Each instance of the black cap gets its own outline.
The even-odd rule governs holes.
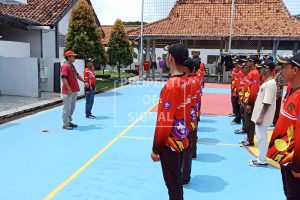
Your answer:
[[[188,58],[189,53],[187,48],[182,44],[174,44],[174,45],[167,47],[167,51],[174,57],[176,64],[180,64],[183,65],[184,63]]]
[[[280,63],[284,63],[282,64],[288,63],[292,63],[299,67],[300,67],[300,53],[295,53],[293,54],[285,54],[282,56],[277,56],[277,62]]]
[[[86,58],[85,61],[85,63],[92,62],[95,60],[91,58]]]
[[[247,62],[243,62],[242,64],[242,68],[245,68],[247,66]]]
[[[238,56],[236,56],[233,61],[234,64],[239,63],[237,64],[241,64],[244,63],[244,59],[247,57],[240,55]]]
[[[247,61],[248,61],[257,62],[255,63],[259,62],[259,59],[257,55],[251,55],[247,57]]]
[[[233,55],[232,54],[231,60],[232,58],[232,63],[235,64],[237,64],[239,59],[239,56]]]
[[[201,60],[197,58],[192,58],[196,71],[199,70],[201,62]]]
[[[263,56],[263,60],[270,60],[274,62],[274,57],[268,54],[264,54]]]
[[[269,60],[266,60],[262,62],[261,65],[263,67],[268,67],[272,72],[275,68],[275,63],[273,61]]]
[[[190,70],[196,69],[195,68],[195,64],[192,58],[189,57],[188,59],[184,61],[184,66],[188,67]]]

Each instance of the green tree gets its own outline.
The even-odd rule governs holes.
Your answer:
[[[69,22],[69,27],[68,32],[66,36],[66,40],[65,51],[69,50],[73,50],[77,54],[79,59],[91,58],[95,59],[94,64],[95,69],[100,69],[106,66],[108,62],[108,57],[105,50],[102,45],[101,41],[102,37],[102,30],[96,25],[93,11],[90,5],[84,1],[80,1],[77,7],[72,10],[71,15]]]
[[[112,29],[107,51],[109,56],[109,64],[113,67],[117,67],[118,71],[119,78],[120,80],[120,72],[121,68],[125,68],[133,63],[133,59],[137,57],[136,52],[135,54],[134,49],[129,40],[123,24],[121,20],[117,19]]]

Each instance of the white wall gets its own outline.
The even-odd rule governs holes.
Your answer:
[[[38,80],[38,62],[37,58],[18,58],[0,57],[0,86],[1,94],[10,95],[24,96],[29,97],[39,97]]]
[[[0,40],[0,56],[5,57],[30,57],[30,45],[29,43],[19,42],[4,41]]]
[[[0,35],[2,36],[2,40],[11,41],[21,42],[30,43],[30,57],[35,57],[40,58],[41,56],[41,31],[39,30],[24,30],[13,28],[7,28],[3,29],[0,29]]]
[[[56,56],[56,48],[55,31],[53,30],[43,30],[43,58],[55,58]]]

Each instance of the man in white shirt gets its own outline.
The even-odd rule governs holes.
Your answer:
[[[261,85],[255,104],[251,120],[257,125],[255,127],[258,144],[258,148],[259,152],[258,160],[250,160],[250,166],[266,166],[268,165],[266,156],[268,148],[268,139],[267,128],[272,125],[275,113],[276,107],[276,99],[277,87],[276,82],[272,74],[274,69],[275,69],[275,65],[273,61],[267,60],[262,63],[262,69],[261,67],[262,72],[266,79],[264,83]]]

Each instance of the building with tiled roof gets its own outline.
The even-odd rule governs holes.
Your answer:
[[[162,48],[166,45],[177,43],[183,43],[193,52],[199,53],[202,60],[214,74],[218,70],[216,64],[219,57],[222,53],[240,53],[244,54],[263,53],[270,53],[274,54],[288,53],[299,50],[300,44],[300,21],[290,14],[282,0],[235,0],[234,9],[234,18],[232,37],[232,42],[230,43],[232,0],[177,0],[167,17],[144,26],[143,37],[143,42],[146,56],[146,60],[154,59],[166,55]],[[140,42],[140,27],[128,32],[129,39]]]
[[[150,39],[155,40],[159,43],[164,43],[171,40],[187,41],[187,43],[191,44],[198,40],[204,40],[217,41],[228,40],[230,32],[231,0],[178,0],[166,18],[144,26],[144,36],[145,40]],[[234,28],[232,40],[244,40],[261,41],[265,47],[272,48],[272,43],[263,41],[300,41],[300,21],[291,16],[282,0],[235,0]],[[135,39],[139,38],[140,30],[136,29],[129,32],[130,39]]]
[[[25,0],[24,3],[16,3],[12,0],[3,0],[8,3],[4,3],[0,0],[0,25],[1,27],[0,32],[1,40],[15,42],[28,43],[30,46],[30,57],[45,58],[59,58],[63,57],[64,39],[67,32],[68,31],[69,17],[71,13],[71,9],[77,5],[79,1],[84,1],[92,6],[90,0]],[[98,26],[101,27],[100,22],[95,12],[94,13],[95,19]]]
[[[13,3],[5,4],[0,2],[0,18],[9,20],[19,22],[30,25],[49,26],[55,26],[68,12],[72,8],[77,4],[78,0],[27,0],[27,3],[21,4],[23,3]],[[95,16],[96,20],[99,26],[100,23],[96,15]],[[92,5],[90,0],[85,1]]]
[[[102,40],[102,44],[105,46],[107,46],[109,42],[110,38],[111,31],[113,27],[113,25],[102,25],[101,28],[103,31],[105,36]],[[140,26],[128,25],[124,25],[125,31],[128,32],[139,27]]]

